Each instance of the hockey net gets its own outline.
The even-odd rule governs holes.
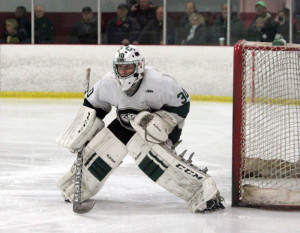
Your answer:
[[[266,207],[273,208],[300,209],[300,45],[290,44],[283,46],[273,46],[269,43],[239,41],[234,48],[234,88],[233,121],[233,149],[232,206]]]

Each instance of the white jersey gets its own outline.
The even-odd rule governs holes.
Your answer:
[[[158,110],[165,110],[173,114],[177,119],[179,128],[182,128],[184,123],[184,119],[187,115],[189,111],[189,106],[190,98],[186,91],[182,88],[179,85],[175,79],[169,75],[163,74],[154,68],[146,66],[145,69],[145,75],[141,83],[139,88],[133,96],[128,96],[120,89],[115,80],[115,76],[114,72],[109,72],[100,80],[93,87],[85,96],[86,100],[96,109],[104,110],[106,113],[110,112],[112,106],[117,107],[117,117],[121,124],[125,127],[132,130],[129,120],[140,112],[145,111],[154,112]]]

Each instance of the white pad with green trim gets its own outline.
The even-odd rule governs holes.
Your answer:
[[[80,110],[70,126],[63,134],[56,139],[56,142],[60,145],[69,149],[73,153],[80,149],[98,133],[104,126],[104,122],[100,119],[96,117],[96,111],[93,109],[85,106],[81,106]]]
[[[172,150],[165,144],[157,144],[146,142],[137,132],[127,144],[127,148],[135,162],[144,173],[155,182],[189,203],[189,208],[194,212],[203,211],[208,207],[206,202],[217,197],[218,195],[218,190],[215,183],[211,177],[203,172],[195,166],[182,159]]]
[[[82,186],[81,190],[82,194],[81,200],[83,201],[88,199],[96,194],[102,187],[106,180],[109,176],[121,163],[127,152],[126,146],[107,128],[103,128],[88,144],[83,151],[83,162],[84,164],[82,172],[83,176],[82,181]],[[57,181],[57,185],[62,192],[65,199],[72,201],[74,197],[74,179],[76,168],[76,163],[74,163],[70,171],[69,171],[62,177]]]

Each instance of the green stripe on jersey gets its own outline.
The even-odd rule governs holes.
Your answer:
[[[188,102],[183,105],[177,107],[171,106],[163,106],[162,109],[163,110],[173,113],[175,113],[180,116],[184,118],[188,115],[190,107],[190,102]]]

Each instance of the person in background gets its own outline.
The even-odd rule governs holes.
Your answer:
[[[276,22],[274,20],[269,12],[267,12],[266,5],[263,1],[258,1],[255,6],[256,16],[251,23],[249,29],[248,27],[247,36],[247,40],[252,41],[256,41],[257,37],[257,29],[258,31],[259,27],[262,34],[261,42],[272,42],[274,39],[276,34],[277,26]],[[261,23],[259,19],[258,21],[260,25],[258,28],[256,24],[257,22],[257,18],[260,18],[258,17],[263,18],[264,23],[263,21],[264,27],[260,29]]]
[[[186,29],[189,29],[191,27],[190,16],[195,13],[199,13],[198,12],[196,9],[196,5],[194,1],[186,1],[185,6],[185,11],[186,13],[184,17],[180,20],[180,27],[182,27]]]
[[[85,96],[83,103],[77,116],[68,129],[55,141],[74,153],[80,148],[83,152],[84,167],[82,166],[83,177],[82,182],[82,201],[88,200],[99,192],[109,177],[119,166],[129,152],[137,165],[150,179],[187,202],[190,210],[194,213],[218,210],[224,209],[224,199],[221,195],[213,178],[204,171],[192,164],[191,155],[188,160],[181,158],[174,149],[179,142],[183,127],[190,108],[190,96],[171,75],[165,74],[150,66],[145,66],[145,59],[136,46],[128,45],[118,49],[113,62],[112,70],[102,77]],[[74,176],[77,169],[70,169],[56,183],[65,201],[74,201]],[[117,109],[115,119],[105,127],[103,120],[113,107]]]
[[[289,42],[289,9],[287,8],[285,8],[279,11],[278,12],[275,18],[275,20],[277,24],[277,32],[275,36],[275,39],[283,39],[287,42]],[[296,40],[295,42],[297,32],[295,23],[294,25],[293,23],[292,31],[293,29],[293,41],[295,44]]]
[[[212,44],[219,44],[219,40],[220,38],[224,38],[225,39],[224,44],[227,44],[226,40],[227,38],[227,11],[228,7],[227,3],[226,3],[222,5],[221,11],[221,15],[214,23],[211,34],[212,36],[211,40]],[[245,25],[244,22],[239,19],[235,13],[231,13],[230,26],[230,45],[234,45],[237,41],[241,39],[245,39],[247,30]]]
[[[196,5],[194,1],[186,1],[185,4],[185,13],[184,17],[180,19],[179,25],[177,28],[177,39],[176,44],[181,44],[182,42],[185,38],[187,32],[190,28],[192,26],[190,22],[190,16],[195,13],[199,13],[198,12],[196,9]]]
[[[186,35],[185,39],[181,42],[181,44],[186,45],[199,45],[208,44],[209,34],[206,27],[205,19],[203,15],[198,13],[195,13],[190,16],[190,21],[192,26],[186,31]]]
[[[38,44],[49,44],[54,43],[55,37],[55,31],[54,26],[50,19],[45,16],[45,9],[43,6],[39,5],[35,7],[35,43]]]
[[[134,5],[138,6],[138,0],[128,0],[125,2],[128,2],[127,6],[130,11],[131,9]]]
[[[30,43],[31,41],[31,24],[29,20],[28,20],[26,16],[26,12],[27,12],[25,7],[23,6],[18,6],[15,11],[15,16],[19,26],[18,29],[18,35],[22,37],[26,42],[26,43]]]
[[[122,3],[118,5],[117,10],[117,15],[109,21],[107,28],[107,43],[110,44],[119,44],[128,45],[129,43],[136,44],[137,44],[137,39],[139,35],[140,29],[139,25],[135,19],[129,16],[128,15],[128,9],[126,4]]]
[[[18,24],[17,20],[13,19],[14,18],[10,18],[6,20],[6,25],[5,23],[6,29],[3,34],[3,43],[10,44],[17,44],[22,43],[24,42],[24,38],[18,34]]]
[[[163,44],[163,22],[164,10],[162,6],[160,6],[156,8],[156,18],[149,21],[146,25],[141,33],[139,38],[138,40],[140,44]],[[167,36],[166,41],[167,39],[167,44],[173,44],[175,43],[176,35],[176,29],[174,24],[172,20],[168,18],[167,19]]]
[[[263,42],[264,42],[266,37],[267,37],[265,29],[265,22],[264,17],[257,17],[256,20],[255,24],[255,28],[253,28],[251,39],[252,41]]]
[[[266,36],[264,28],[265,28],[265,24],[264,19],[263,17],[257,17],[256,20],[256,35],[257,36],[253,37],[254,41],[263,41]]]
[[[81,21],[76,24],[71,30],[70,37],[70,43],[73,44],[97,44],[97,36],[98,31],[97,26],[97,22],[92,11],[91,7],[87,6],[82,9],[82,17]]]
[[[150,20],[155,18],[155,13],[154,9],[155,7],[148,1],[150,0],[139,0],[138,3],[132,5],[130,10],[129,15],[130,16],[136,19],[139,24],[141,30],[143,29],[148,22]]]

